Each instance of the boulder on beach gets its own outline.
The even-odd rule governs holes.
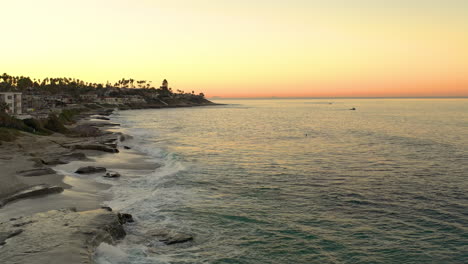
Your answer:
[[[72,161],[79,160],[86,160],[87,158],[85,154],[84,153],[74,152],[76,153],[72,153],[63,155],[56,157],[49,157],[41,159],[42,164],[49,165],[53,166],[54,165],[66,164]]]
[[[4,198],[0,200],[0,208],[4,206],[6,204],[13,201],[20,199],[29,198],[37,196],[52,194],[59,193],[63,192],[64,188],[57,186],[50,186],[46,184],[43,184],[39,185],[33,186],[13,194]]]
[[[111,178],[119,178],[121,175],[117,172],[110,171],[109,173],[108,171],[104,177]]]
[[[77,171],[76,169],[75,173],[82,174],[88,174],[97,173],[106,172],[107,169],[103,167],[87,166],[85,167],[80,167]]]
[[[20,171],[18,171],[17,174],[24,177],[30,177],[48,175],[54,174],[56,173],[55,170],[54,170],[50,168],[37,168],[39,169],[35,169]]]

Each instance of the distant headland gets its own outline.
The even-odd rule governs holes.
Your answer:
[[[27,118],[45,118],[52,113],[59,113],[63,110],[86,107],[95,108],[112,107],[122,109],[147,108],[178,107],[213,104],[206,99],[203,93],[196,94],[192,91],[188,93],[181,90],[173,91],[166,79],[163,80],[162,85],[158,88],[154,87],[150,81],[129,79],[124,78],[114,83],[107,82],[107,84],[87,82],[74,78],[54,78],[34,79],[22,76],[12,76],[5,73],[0,76],[0,112],[4,112],[22,119]]]

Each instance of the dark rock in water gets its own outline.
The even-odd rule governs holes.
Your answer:
[[[160,241],[168,245],[169,245],[188,242],[193,240],[193,236],[185,234],[177,233],[171,236],[158,240]]]
[[[118,172],[107,172],[105,176],[103,177],[112,178],[117,178],[121,176]]]
[[[83,144],[79,145],[75,145],[72,147],[73,149],[90,150],[94,150],[106,152],[113,153],[118,153],[119,151],[118,149],[110,147],[110,146],[98,144]]]
[[[131,149],[130,147],[126,146],[124,146],[124,149],[128,150]]]
[[[78,169],[75,173],[82,174],[86,174],[97,173],[106,172],[106,168],[102,167],[86,166],[87,167],[82,167]]]
[[[117,215],[119,219],[119,221],[122,225],[128,223],[133,223],[134,221],[132,215],[127,213],[118,213]]]
[[[355,108],[351,108],[352,109],[349,109],[353,111],[357,109]]]
[[[165,243],[167,245],[177,244],[186,242],[193,241],[194,237],[192,235],[175,232],[171,232],[166,230],[153,230],[147,233],[150,234],[148,235],[155,237],[161,242]]]
[[[110,212],[112,212],[112,208],[107,206],[102,206],[101,208],[106,210]]]
[[[63,191],[63,188],[58,186],[51,186],[44,184],[40,184],[42,185],[37,185],[16,193],[12,195],[6,197],[1,200],[0,201],[0,208],[4,206],[4,205],[8,203],[19,199],[28,198],[36,196],[59,193]]]
[[[37,169],[34,169],[22,171],[18,171],[17,174],[19,174],[21,176],[27,177],[40,176],[54,174],[56,173],[55,170],[54,170],[50,168],[41,168]]]

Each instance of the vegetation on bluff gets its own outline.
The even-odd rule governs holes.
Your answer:
[[[23,92],[31,88],[37,91],[49,94],[66,94],[72,97],[78,98],[80,95],[88,93],[94,93],[98,95],[114,96],[125,95],[139,95],[144,96],[149,94],[147,93],[156,93],[162,97],[166,96],[170,96],[174,94],[187,94],[195,95],[194,91],[187,93],[181,90],[177,90],[177,93],[174,93],[171,88],[167,86],[167,80],[164,80],[161,87],[154,87],[151,81],[142,80],[126,79],[125,78],[113,83],[108,82],[104,84],[100,83],[86,82],[80,79],[63,77],[57,78],[31,79],[30,77],[22,76],[12,76],[4,72],[0,77],[0,92],[10,91]],[[197,97],[204,97],[203,92],[197,95]]]

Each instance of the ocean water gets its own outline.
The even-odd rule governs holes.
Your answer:
[[[128,236],[117,246],[104,244],[99,247],[96,257],[97,263],[397,263],[468,263],[468,99],[307,99],[279,100],[219,100],[227,105],[208,107],[119,111],[111,119],[122,124],[118,130],[135,137],[120,144],[129,146],[149,162],[158,163],[160,167],[150,171],[127,170],[109,191],[115,197],[107,203],[112,207],[132,214],[137,222],[127,227]],[[194,242],[175,245],[164,245],[147,235],[153,231],[162,229],[195,235]]]

